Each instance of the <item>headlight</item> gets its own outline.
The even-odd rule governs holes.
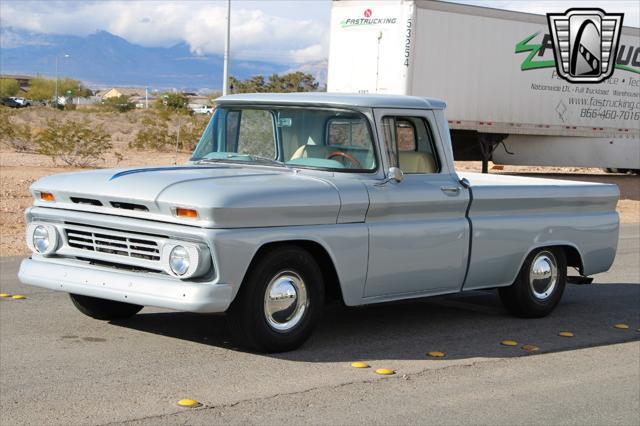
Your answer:
[[[169,258],[169,265],[172,271],[177,275],[182,276],[186,274],[189,269],[190,265],[190,258],[189,254],[186,249],[182,246],[178,245],[173,248],[170,253]]]
[[[58,234],[54,226],[43,224],[32,224],[28,227],[27,234],[27,242],[32,251],[44,255],[48,255],[52,253],[57,249],[58,241]]]
[[[48,230],[44,226],[40,226],[40,225],[35,227],[33,234],[33,244],[36,249],[40,254],[46,252],[49,247],[51,242]]]
[[[167,243],[162,247],[161,256],[163,268],[166,273],[184,280],[191,278],[200,276],[210,271],[212,267],[212,257],[208,248],[205,244],[199,243],[195,243],[172,241]]]

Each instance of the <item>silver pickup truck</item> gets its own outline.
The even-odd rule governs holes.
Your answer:
[[[27,243],[34,254],[22,262],[19,277],[23,283],[70,293],[72,302],[82,313],[101,320],[125,319],[148,306],[195,312],[226,313],[232,335],[242,346],[261,351],[287,351],[303,343],[319,320],[326,301],[336,299],[353,306],[496,287],[508,311],[523,317],[542,317],[557,306],[567,282],[588,283],[591,275],[608,270],[614,260],[618,238],[617,187],[612,185],[455,172],[444,102],[420,97],[316,94],[235,95],[222,97],[188,165],[90,171],[44,177],[33,184],[34,205],[27,210]],[[568,266],[578,271],[568,277]]]

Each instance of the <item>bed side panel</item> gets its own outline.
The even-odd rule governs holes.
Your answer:
[[[554,245],[566,245],[575,247],[581,255],[584,275],[590,275],[608,270],[613,263],[617,246],[619,218],[615,208],[619,194],[617,186],[613,185],[506,185],[481,185],[474,187],[472,180],[473,202],[469,213],[473,227],[472,250],[468,276],[464,286],[464,290],[505,286],[513,282],[526,256],[535,248]]]

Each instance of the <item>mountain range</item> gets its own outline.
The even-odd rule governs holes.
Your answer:
[[[222,86],[223,59],[222,55],[197,55],[191,52],[188,44],[182,43],[169,47],[146,47],[130,43],[123,38],[105,31],[98,31],[87,36],[49,35],[8,27],[0,29],[0,74],[22,74],[54,77],[56,73],[56,57],[58,64],[58,75],[77,79],[94,88],[116,86],[150,87],[156,89],[204,90],[218,89]],[[285,64],[273,62],[237,60],[231,57],[229,74],[241,79],[253,76],[287,72],[298,69],[314,74],[323,85],[326,78],[326,61],[307,64]]]

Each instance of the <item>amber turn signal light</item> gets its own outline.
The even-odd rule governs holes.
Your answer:
[[[40,195],[40,199],[44,201],[51,202],[55,202],[55,198],[53,194],[51,193],[45,192],[41,192]]]
[[[182,208],[178,207],[177,209],[176,207],[175,213],[177,217],[190,218],[198,218],[198,213],[196,210],[192,209]]]

